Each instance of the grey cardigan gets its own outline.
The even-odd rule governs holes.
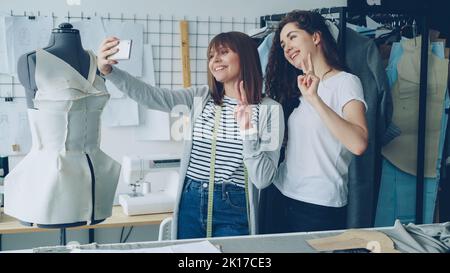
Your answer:
[[[250,234],[257,234],[259,191],[270,185],[276,176],[280,150],[284,134],[284,119],[281,105],[270,98],[264,98],[261,103],[259,113],[257,133],[245,138],[243,142],[243,160],[248,171],[249,187]],[[137,79],[126,72],[114,67],[111,73],[104,77],[109,80],[119,89],[141,105],[151,109],[169,112],[176,106],[187,106],[190,111],[190,135],[185,139],[180,168],[180,178],[172,224],[172,240],[177,238],[178,213],[182,190],[191,154],[192,146],[193,124],[211,97],[209,86],[192,87],[178,90],[171,90],[155,87]]]

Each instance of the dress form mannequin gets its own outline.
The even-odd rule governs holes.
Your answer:
[[[63,23],[58,26],[60,27],[52,30],[49,45],[43,49],[61,59],[70,65],[84,77],[87,78],[90,66],[90,61],[89,54],[83,49],[78,29],[73,29],[71,24],[67,23]],[[34,108],[33,102],[37,89],[34,74],[35,76],[36,58],[36,51],[31,52],[23,55],[19,58],[17,69],[19,80],[21,84],[25,87],[27,100],[27,104],[28,108]]]
[[[26,90],[29,117],[33,117],[34,122],[30,122],[35,147],[10,174],[6,189],[8,198],[5,203],[5,213],[17,218],[25,225],[30,226],[34,224],[41,228],[59,228],[65,235],[65,228],[90,224],[98,224],[111,215],[112,201],[117,184],[120,165],[105,154],[99,149],[100,113],[109,97],[103,79],[99,77],[94,54],[83,49],[79,32],[66,22],[53,29],[49,46],[21,56],[18,63],[18,72],[19,80]],[[27,200],[31,205],[30,210],[25,206],[21,207],[22,200]],[[57,127],[54,119],[47,120],[56,117],[59,123]],[[60,102],[64,107],[56,107]],[[36,183],[29,183],[33,179]]]

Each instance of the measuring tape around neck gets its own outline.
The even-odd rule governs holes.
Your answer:
[[[212,136],[211,149],[210,174],[209,182],[208,195],[207,220],[206,238],[212,238],[212,228],[213,204],[214,188],[215,180],[214,182],[215,174],[215,165],[216,153],[217,135],[218,127],[219,127],[222,110],[222,106],[216,106],[215,119],[214,128]],[[247,214],[248,227],[250,230],[249,211],[249,206],[248,183],[248,173],[246,168],[244,164],[245,189],[245,191]]]

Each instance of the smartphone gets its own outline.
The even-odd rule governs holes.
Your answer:
[[[120,50],[119,51],[109,56],[108,55],[108,59],[119,60],[129,60],[131,55],[131,52],[132,40],[120,40],[118,45],[115,47],[113,48],[117,48]]]

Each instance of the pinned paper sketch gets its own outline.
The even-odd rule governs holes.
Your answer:
[[[140,141],[170,141],[170,119],[168,113],[155,110],[141,109],[142,125],[134,129],[135,135],[135,140]]]
[[[104,126],[112,127],[121,126],[135,126],[139,125],[139,119],[138,106],[136,102],[127,97],[119,99],[110,99],[104,109],[102,116],[102,122]]]
[[[100,17],[93,17],[89,20],[86,20],[74,22],[71,22],[73,29],[77,29],[79,30],[82,43],[84,50],[91,50],[96,53],[97,53],[99,46],[106,36],[105,30],[104,30],[102,21]]]
[[[37,48],[42,48],[48,45],[53,25],[53,19],[50,17],[33,17],[36,19],[29,19],[29,17],[21,17],[14,16],[5,18],[6,33],[6,37],[8,57],[9,74],[16,76],[17,74],[17,70],[16,65],[21,55],[33,51]]]
[[[143,35],[144,29],[143,25],[129,22],[104,21],[104,28],[107,36],[114,36],[120,39],[125,40],[132,40],[131,55],[130,60],[121,60],[117,66],[135,76],[141,77],[142,75],[143,44]]]
[[[122,60],[117,66],[135,76],[142,76],[143,39],[143,35],[144,29],[143,25],[129,22],[112,21],[105,18],[103,20],[99,17],[94,17],[89,20],[87,20],[72,22],[73,28],[79,30],[84,48],[92,50],[93,52],[97,52],[100,45],[104,38],[110,36],[114,36],[124,40],[132,40],[131,57],[129,60]]]
[[[157,85],[156,84],[155,77],[155,73],[153,55],[153,48],[151,44],[144,44],[143,47],[143,57],[142,78],[141,76],[140,79],[149,84],[153,86]]]
[[[27,154],[30,150],[31,146],[31,135],[29,127],[26,102],[24,98],[16,98],[11,102],[0,101],[0,156],[23,155]]]
[[[140,112],[141,122],[141,126],[134,129],[135,133],[135,139],[139,141],[166,141],[170,140],[170,119],[168,113],[154,110],[145,109],[141,109]],[[149,84],[155,87],[155,78],[153,57],[151,44],[145,44],[143,48],[144,49],[143,60],[143,74],[140,79]]]
[[[7,74],[10,70],[9,69],[8,55],[7,52],[6,33],[5,16],[0,16],[0,74],[3,73]]]

